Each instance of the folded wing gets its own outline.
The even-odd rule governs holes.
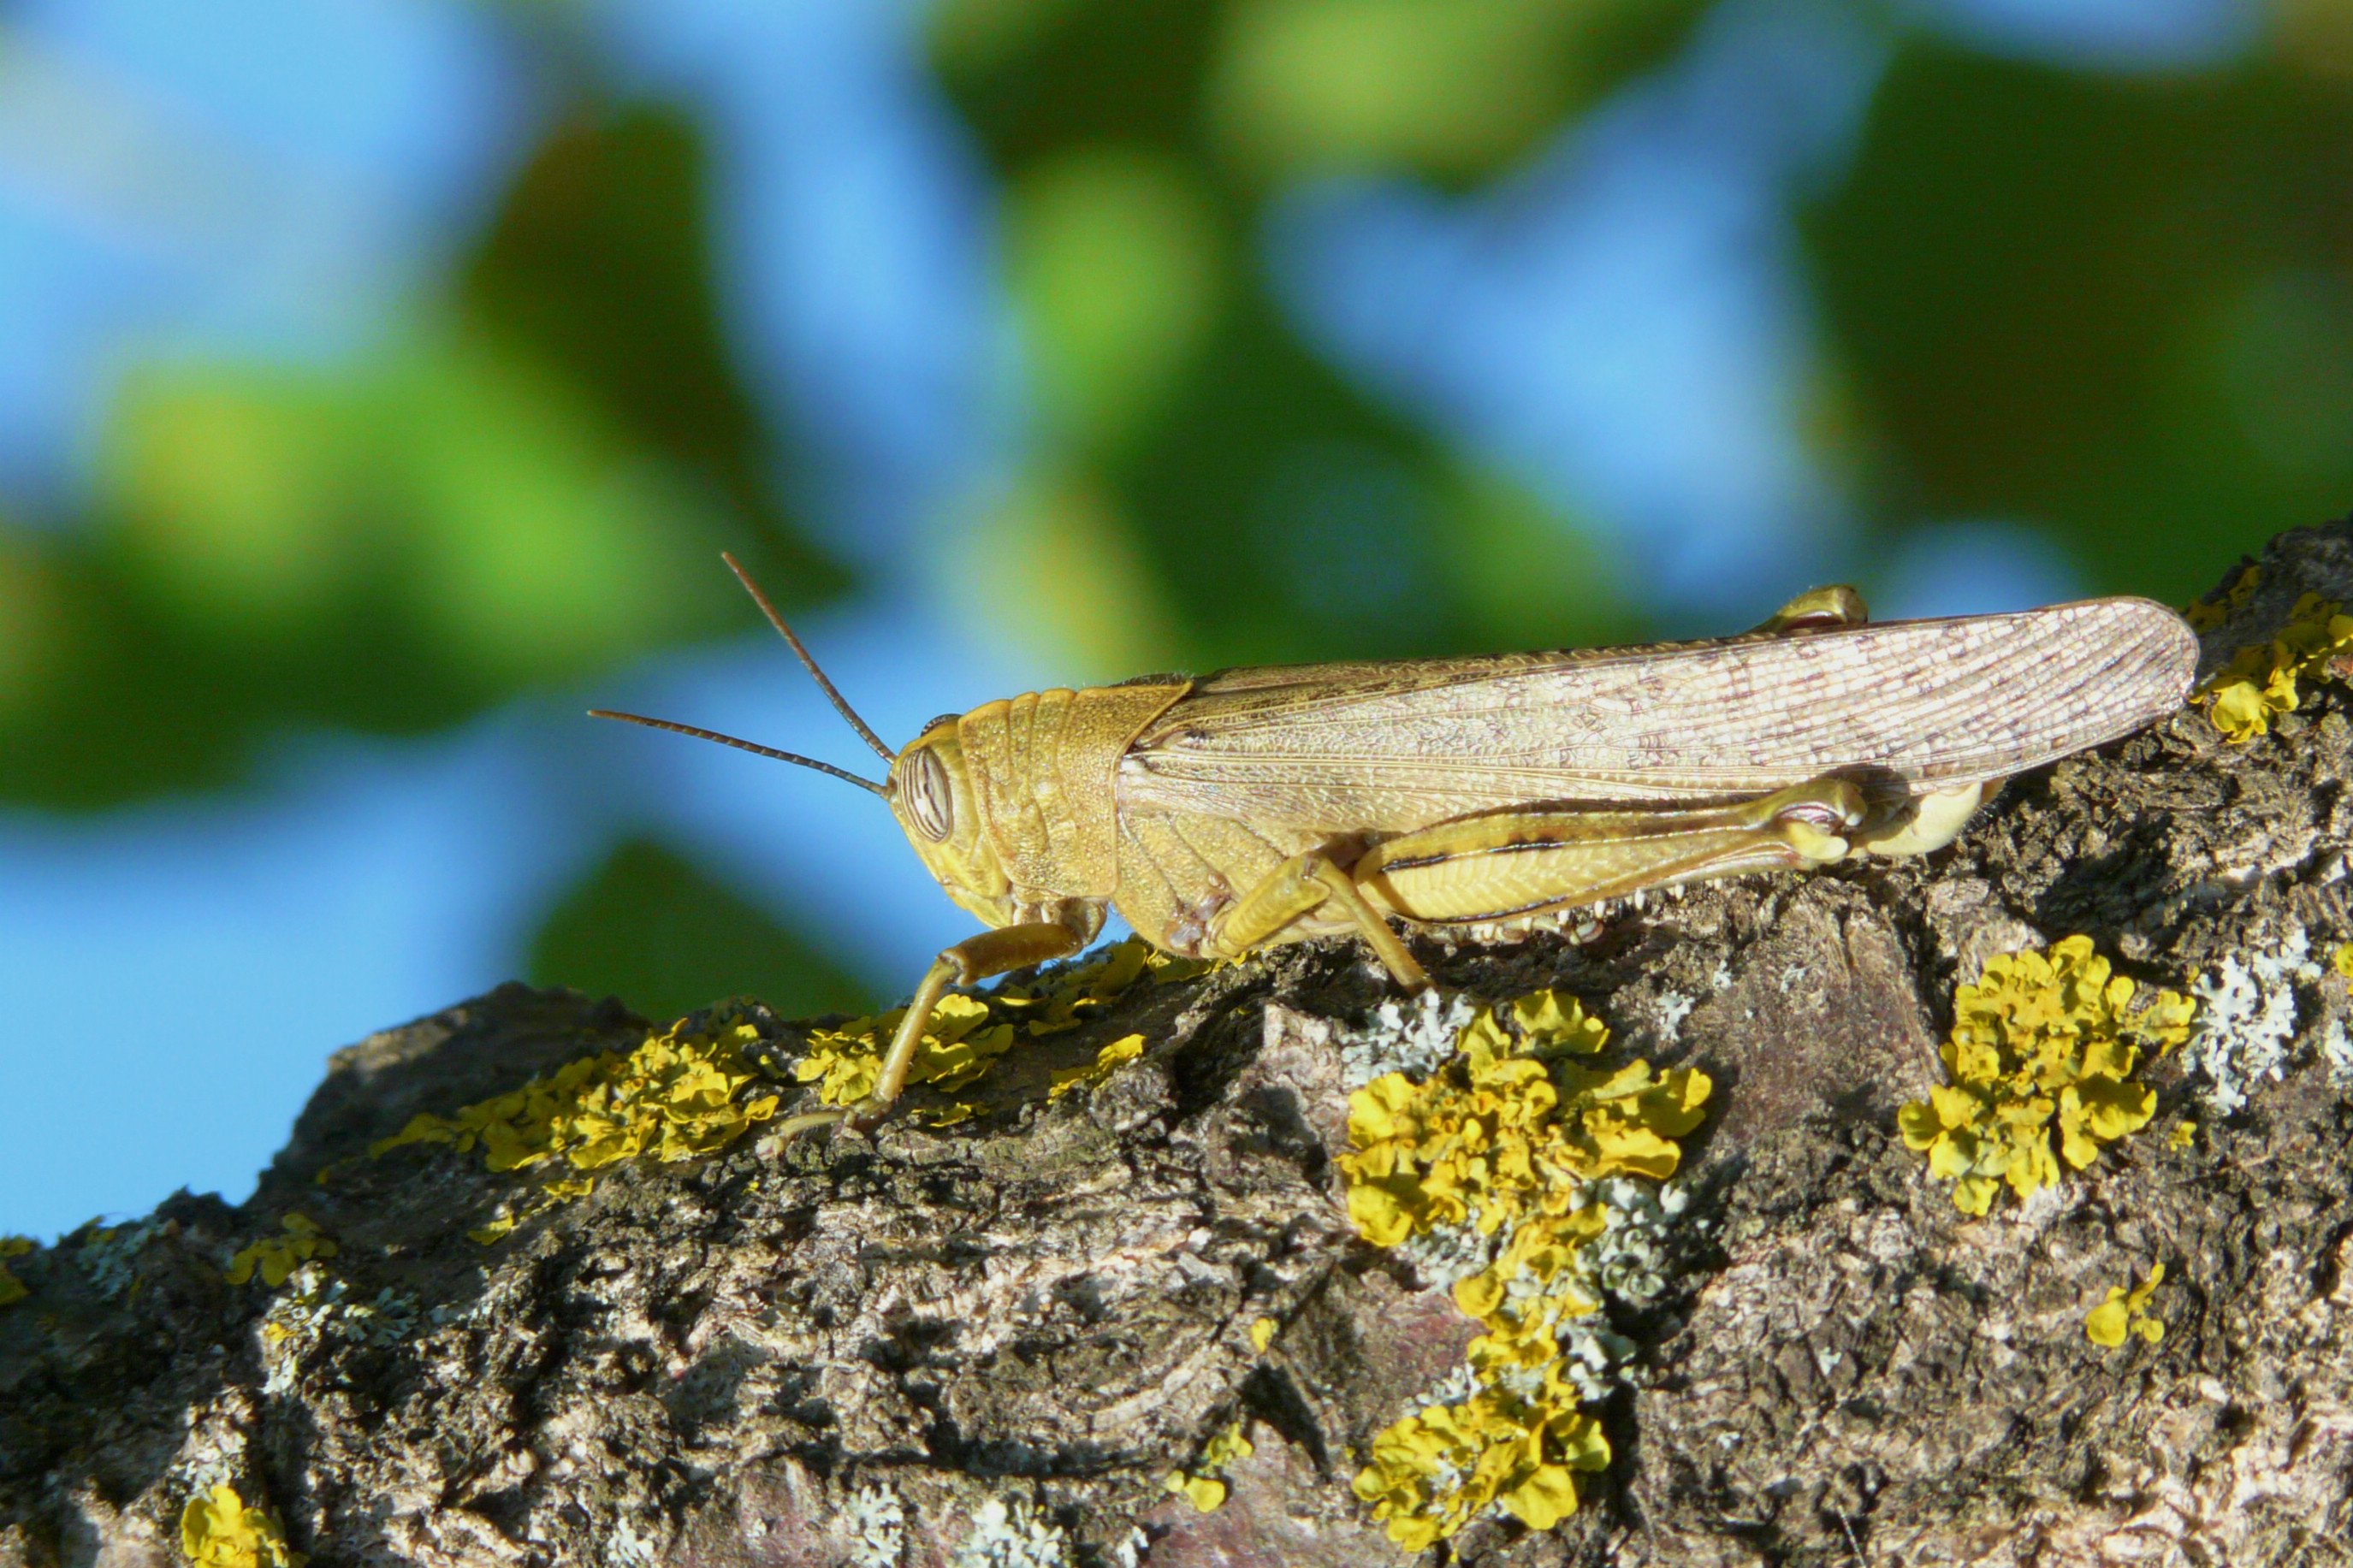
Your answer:
[[[1205,678],[1140,736],[1119,765],[1122,805],[1216,815],[1328,832],[1397,831],[1480,810],[1539,802],[1592,803],[1718,799],[1768,792],[1840,768],[1892,774],[1913,785],[1943,786],[2000,777],[2125,734],[2179,707],[2194,674],[2198,644],[2178,615],[2148,600],[2113,597],[1989,616],[1897,622],[1706,642],[1474,658],[1239,669]]]

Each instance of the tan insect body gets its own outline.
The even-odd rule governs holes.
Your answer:
[[[2146,599],[2099,599],[2002,615],[1869,625],[1851,588],[1803,595],[1751,634],[1706,641],[1555,653],[1251,668],[1020,695],[937,720],[893,754],[849,710],[773,611],[767,611],[849,721],[891,763],[881,792],[913,847],[950,897],[992,929],[944,951],[916,990],[873,1097],[864,1107],[793,1119],[787,1129],[881,1111],[897,1095],[930,1012],[945,988],[1081,950],[1114,907],[1147,942],[1187,956],[1237,956],[1267,945],[1354,931],[1409,988],[1428,979],[1390,926],[1482,925],[1707,878],[1928,850],[1951,840],[1992,783],[2133,731],[2179,706],[2193,676],[2198,644],[2179,616]],[[612,713],[801,763],[807,760],[660,721]]]

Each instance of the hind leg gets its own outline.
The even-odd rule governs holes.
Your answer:
[[[1457,819],[1387,840],[1344,868],[1322,851],[1293,857],[1229,908],[1211,927],[1204,948],[1218,956],[1237,957],[1284,937],[1285,930],[1310,913],[1345,913],[1400,984],[1416,991],[1428,985],[1427,974],[1388,925],[1390,913],[1417,923],[1477,923],[1618,898],[1641,889],[1755,870],[1795,868],[1841,859],[1873,811],[1862,792],[1849,781],[1828,776],[1752,800],[1725,805],[1642,810],[1510,811]]]

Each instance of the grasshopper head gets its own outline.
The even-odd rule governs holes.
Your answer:
[[[986,831],[962,750],[955,715],[946,715],[931,722],[898,753],[890,768],[886,798],[898,823],[923,862],[953,900],[994,928],[1020,921],[1009,879]]]
[[[592,715],[687,734],[827,773],[883,796],[921,859],[955,901],[992,927],[1004,927],[1048,912],[1019,903],[983,823],[953,713],[934,720],[895,755],[844,699],[733,556],[722,557],[843,718],[890,768],[881,784],[814,759],[676,721],[606,710],[591,710]],[[1100,907],[1090,907],[1065,917],[1090,939],[1103,920]]]

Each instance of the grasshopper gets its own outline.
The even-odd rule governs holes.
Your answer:
[[[1746,634],[1719,639],[1559,652],[1242,668],[1024,694],[934,720],[895,752],[857,716],[740,564],[726,562],[842,716],[888,765],[883,781],[686,724],[601,710],[595,715],[695,735],[844,778],[883,797],[916,853],[950,898],[990,928],[943,951],[918,984],[867,1100],[786,1121],[784,1133],[881,1115],[900,1093],[933,1010],[947,989],[1080,952],[1115,910],[1155,948],[1187,957],[1234,958],[1279,943],[1354,932],[1403,988],[1427,988],[1429,976],[1395,930],[1511,922],[1704,879],[1928,852],[1951,841],[1990,787],[2010,774],[2126,734],[2180,706],[2192,681],[2199,644],[2177,614],[2144,598],[2107,597],[2006,614],[1872,624],[1852,587],[1813,590]]]

